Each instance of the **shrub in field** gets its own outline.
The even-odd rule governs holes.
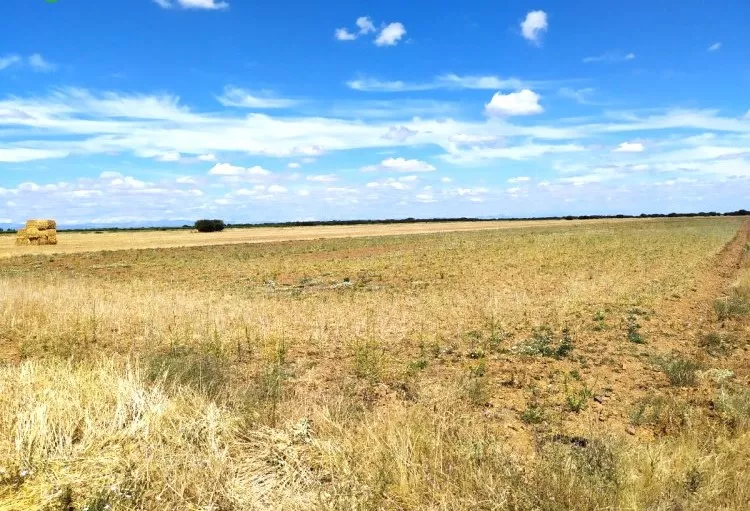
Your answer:
[[[637,321],[635,314],[630,314],[627,319],[627,337],[630,342],[637,344],[645,344],[645,340],[643,336],[640,332],[640,326]]]
[[[211,398],[216,398],[222,391],[228,378],[228,368],[224,360],[211,353],[204,353],[181,347],[174,347],[167,352],[150,356],[146,359],[148,379],[152,381],[163,381],[167,388],[173,388],[177,389],[182,386],[189,387]]]
[[[562,335],[559,343],[555,346],[554,332],[547,325],[534,330],[531,338],[524,344],[518,347],[518,351],[523,354],[533,356],[545,356],[560,359],[565,357],[570,354],[574,347],[571,335],[569,329],[565,328],[562,331]]]
[[[215,219],[210,220],[208,219],[202,219],[195,222],[195,229],[200,232],[219,232],[224,230],[226,226],[223,220]]]
[[[683,387],[696,385],[697,381],[697,370],[701,368],[696,362],[677,356],[662,357],[656,360],[657,364],[666,375],[673,386]]]
[[[750,423],[750,390],[746,389],[732,390],[722,389],[716,401],[717,409],[720,411],[722,419],[731,427],[736,430],[747,428]]]
[[[631,410],[629,416],[631,424],[638,426],[645,426],[652,427],[661,434],[672,434],[677,433],[689,425],[691,414],[691,410],[687,404],[672,397],[668,397],[652,395],[641,399],[637,401]]]
[[[731,349],[730,339],[724,334],[715,331],[702,334],[699,339],[698,344],[701,347],[708,353],[715,356],[726,355]]]
[[[531,402],[527,407],[521,414],[520,417],[523,422],[527,424],[538,424],[542,423],[545,419],[546,415],[546,411],[542,405],[536,402]]]
[[[725,320],[745,316],[750,314],[750,287],[745,286],[737,288],[734,288],[728,297],[717,299],[714,303],[714,308],[717,314],[719,320]]]
[[[578,413],[586,408],[588,404],[588,400],[592,397],[592,392],[587,388],[585,387],[580,390],[567,395],[566,398],[566,403],[569,410],[575,413]]]

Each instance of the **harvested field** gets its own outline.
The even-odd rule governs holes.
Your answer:
[[[553,220],[541,222],[537,221],[504,221],[425,223],[378,225],[362,225],[342,226],[231,228],[221,232],[203,233],[184,230],[113,232],[62,232],[59,236],[59,245],[52,247],[15,247],[10,236],[0,236],[0,257],[30,254],[71,253],[110,250],[161,248],[276,242],[282,241],[324,239],[430,233],[526,228],[536,226],[569,225],[580,225],[582,221]],[[587,223],[597,223],[628,222],[632,220],[588,220]]]
[[[210,235],[175,232],[60,235],[59,254],[29,254],[0,261],[0,509],[246,509],[746,509],[750,498],[750,224],[739,217],[654,220],[410,225],[322,228],[231,230]],[[2,255],[17,254],[16,247],[1,247]]]

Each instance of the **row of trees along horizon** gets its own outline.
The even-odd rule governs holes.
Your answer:
[[[152,226],[146,227],[115,227],[58,228],[58,231],[77,232],[86,232],[164,230],[195,230],[199,232],[219,232],[228,227],[237,228],[272,227],[332,226],[340,225],[395,224],[461,222],[560,220],[622,219],[651,218],[704,217],[729,216],[750,216],[750,211],[743,209],[724,213],[714,212],[652,214],[628,215],[623,214],[611,215],[576,215],[533,217],[514,217],[510,218],[502,217],[481,218],[471,217],[432,218],[417,218],[411,217],[400,219],[366,219],[274,222],[252,223],[227,223],[219,219],[203,219],[196,221],[193,225],[185,224],[181,226],[165,227]],[[3,232],[10,233],[18,232],[16,228],[8,228]]]

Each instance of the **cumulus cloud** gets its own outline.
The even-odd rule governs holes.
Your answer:
[[[524,89],[520,91],[506,94],[499,92],[494,94],[490,102],[485,105],[485,110],[488,115],[495,116],[514,116],[538,114],[544,112],[543,107],[539,104],[540,96],[532,90]]]
[[[406,34],[406,30],[403,24],[399,22],[393,22],[385,26],[380,32],[375,40],[375,44],[378,46],[395,46],[402,38]]]
[[[396,158],[388,158],[382,161],[380,164],[368,166],[362,168],[363,171],[375,171],[379,170],[395,172],[429,172],[437,170],[434,166],[424,161],[416,159],[407,159],[400,157]]]
[[[225,87],[222,95],[216,98],[223,106],[257,109],[264,109],[287,108],[295,105],[299,102],[295,100],[275,97],[273,93],[269,91],[262,91],[259,93],[253,93],[244,89],[230,85]]]
[[[709,46],[708,51],[711,52],[717,51],[722,47],[722,43],[720,42],[716,42]]]
[[[347,28],[344,27],[336,29],[334,33],[335,38],[340,41],[352,41],[357,39],[361,36],[375,32],[376,28],[370,17],[366,16],[360,16],[355,22],[357,29],[355,32],[351,31]]]
[[[359,33],[364,35],[375,31],[376,29],[371,19],[367,16],[363,16],[356,19],[356,24],[359,29]]]
[[[205,10],[220,10],[229,8],[229,3],[225,1],[209,0],[154,0],[154,2],[163,8],[167,9],[175,7],[175,6],[186,9]]]
[[[344,28],[337,28],[334,33],[335,38],[340,41],[352,41],[357,39],[357,35],[348,31],[348,29]]]
[[[209,153],[207,154],[203,154],[198,156],[198,160],[206,162],[211,162],[216,161],[216,157],[213,153]]]
[[[534,44],[539,44],[542,36],[548,29],[547,13],[541,10],[528,12],[525,18],[520,25],[523,37]]]
[[[617,152],[624,152],[628,153],[639,152],[643,152],[645,148],[642,143],[634,142],[624,142],[612,151]]]

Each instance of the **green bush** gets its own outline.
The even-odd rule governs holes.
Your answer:
[[[201,232],[219,232],[224,230],[226,226],[223,220],[215,219],[210,220],[208,219],[202,219],[195,222],[195,229]]]

